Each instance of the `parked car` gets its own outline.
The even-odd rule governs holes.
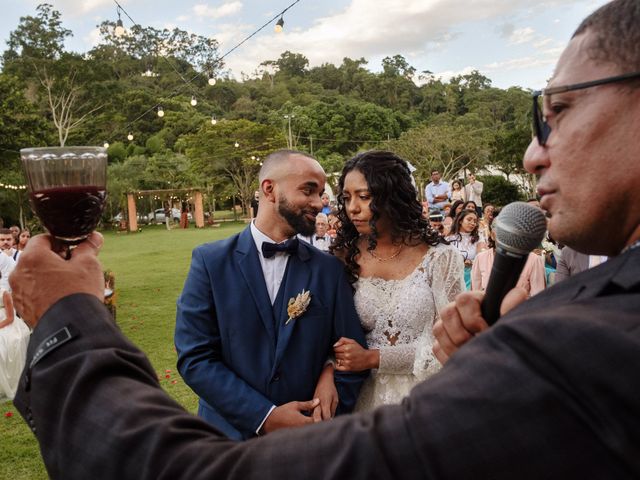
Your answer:
[[[165,212],[163,208],[158,208],[154,212],[155,222],[160,224],[165,222]],[[180,210],[176,208],[171,208],[171,216],[174,222],[179,222],[180,218]],[[188,219],[190,222],[193,220],[192,215],[189,211],[188,213]],[[150,218],[150,222],[154,220],[154,218]]]

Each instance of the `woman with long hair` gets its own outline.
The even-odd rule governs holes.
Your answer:
[[[451,201],[455,201],[459,200],[464,202],[466,200],[465,193],[462,182],[459,180],[453,180],[451,183]]]
[[[446,236],[450,232],[453,221],[457,215],[461,212],[464,206],[464,202],[461,200],[456,200],[451,206],[448,215],[444,218],[443,223],[444,231]]]
[[[369,348],[365,349],[351,339],[341,338],[334,346],[337,371],[358,371],[372,369],[372,374],[362,388],[356,410],[368,410],[382,404],[398,403],[417,382],[438,370],[439,364],[431,352],[433,342],[432,327],[438,316],[439,310],[463,290],[463,266],[460,255],[432,230],[422,212],[406,161],[390,152],[368,151],[357,155],[346,163],[339,180],[338,215],[341,225],[332,251],[345,262],[346,269],[355,289],[354,301],[365,332]]]
[[[456,217],[453,222],[450,233],[446,238],[463,256],[465,268],[464,271],[465,283],[467,290],[471,290],[471,268],[476,255],[486,247],[486,241],[483,235],[479,234],[478,220],[478,216],[475,210],[462,210]]]

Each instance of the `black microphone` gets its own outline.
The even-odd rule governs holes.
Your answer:
[[[515,287],[530,252],[539,246],[544,237],[547,227],[545,215],[539,208],[524,202],[514,202],[504,207],[494,221],[494,229],[496,234],[494,262],[485,294],[481,307],[482,315],[489,325],[493,325],[500,316],[500,306],[506,294]]]

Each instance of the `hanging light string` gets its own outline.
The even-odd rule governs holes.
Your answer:
[[[230,49],[220,57],[217,59],[220,63],[228,56],[245,43],[264,29],[273,22],[281,17],[291,8],[302,0],[295,0],[283,10],[270,19],[261,26]],[[129,131],[133,125],[135,123],[142,118],[162,105],[163,101],[160,101],[148,109],[126,125],[123,131]],[[193,88],[191,84],[205,72],[197,72],[191,79],[187,80],[182,77],[185,85],[192,89]],[[184,91],[182,87],[178,87],[170,94],[161,100],[170,100]],[[123,12],[135,26],[137,24],[118,2],[117,0],[114,0],[117,6],[121,8]]]

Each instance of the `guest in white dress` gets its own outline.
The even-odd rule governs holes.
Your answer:
[[[399,403],[416,384],[440,368],[432,352],[433,339],[432,327],[438,316],[438,311],[464,289],[462,259],[454,248],[444,244],[440,236],[430,228],[428,221],[422,215],[422,209],[406,162],[391,152],[369,151],[358,155],[346,163],[339,181],[338,216],[342,224],[332,251],[344,260],[355,289],[355,304],[366,334],[368,349],[363,348],[351,339],[342,338],[334,346],[337,371],[358,371],[372,369],[372,374],[362,387],[356,411],[369,410],[383,404]]]
[[[13,399],[18,385],[19,379],[25,363],[30,331],[28,327],[20,318],[16,317],[10,295],[8,291],[0,289],[0,399],[6,398]]]
[[[464,273],[465,281],[465,286],[467,290],[471,290],[471,269],[474,261],[477,254],[486,249],[486,240],[483,234],[479,232],[478,216],[475,210],[465,209],[456,216],[452,225],[451,232],[446,238],[460,253],[464,260],[465,269]]]

